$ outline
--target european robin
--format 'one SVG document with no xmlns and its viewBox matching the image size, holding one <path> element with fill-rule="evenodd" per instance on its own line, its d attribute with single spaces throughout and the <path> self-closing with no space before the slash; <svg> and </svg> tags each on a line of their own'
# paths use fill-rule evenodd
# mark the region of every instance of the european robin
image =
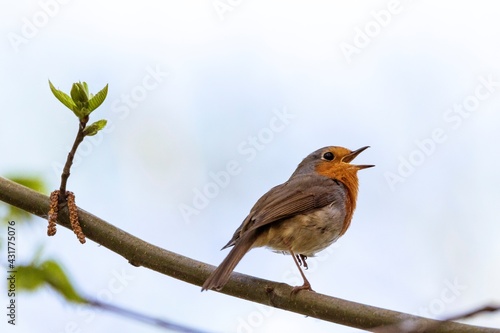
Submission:
<svg viewBox="0 0 500 333">
<path fill-rule="evenodd" d="M 312 290 L 311 286 L 300 266 L 307 268 L 306 259 L 329 246 L 347 231 L 355 209 L 358 191 L 357 170 L 373 167 L 375 165 L 354 165 L 349 163 L 368 146 L 352 151 L 342 147 L 330 146 L 316 150 L 305 158 L 286 182 L 271 189 L 258 200 L 231 239 L 222 249 L 234 246 L 227 256 L 202 285 L 202 291 L 210 289 L 220 290 L 228 281 L 231 273 L 242 258 L 251 248 L 266 246 L 276 252 L 283 252 L 291 255 L 304 281 L 304 285 L 294 287 L 293 294 L 303 289 Z"/>
</svg>

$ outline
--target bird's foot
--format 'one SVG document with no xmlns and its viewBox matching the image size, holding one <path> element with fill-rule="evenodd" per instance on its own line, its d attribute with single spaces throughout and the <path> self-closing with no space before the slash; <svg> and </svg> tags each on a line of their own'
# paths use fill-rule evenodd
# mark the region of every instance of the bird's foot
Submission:
<svg viewBox="0 0 500 333">
<path fill-rule="evenodd" d="M 291 294 L 294 295 L 298 293 L 299 291 L 303 290 L 307 290 L 313 292 L 315 291 L 311 288 L 311 287 L 310 283 L 307 281 L 306 280 L 302 286 L 297 286 L 292 289 Z"/>
</svg>

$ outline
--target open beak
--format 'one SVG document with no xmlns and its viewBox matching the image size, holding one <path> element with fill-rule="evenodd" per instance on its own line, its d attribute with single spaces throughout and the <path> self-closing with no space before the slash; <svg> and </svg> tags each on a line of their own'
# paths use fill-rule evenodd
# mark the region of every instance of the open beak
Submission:
<svg viewBox="0 0 500 333">
<path fill-rule="evenodd" d="M 370 147 L 368 146 L 366 146 L 353 151 L 347 155 L 342 159 L 342 162 L 349 163 L 353 160 L 362 152 L 368 148 Z M 358 168 L 356 169 L 362 169 L 374 167 L 376 165 L 354 165 Z"/>
</svg>

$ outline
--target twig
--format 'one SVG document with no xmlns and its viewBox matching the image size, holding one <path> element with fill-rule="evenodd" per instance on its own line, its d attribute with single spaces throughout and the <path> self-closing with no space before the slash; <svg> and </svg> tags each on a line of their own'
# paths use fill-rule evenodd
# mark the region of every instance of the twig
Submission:
<svg viewBox="0 0 500 333">
<path fill-rule="evenodd" d="M 484 312 L 493 312 L 500 311 L 500 306 L 486 305 L 479 308 L 458 315 L 447 317 L 449 318 L 443 319 L 449 321 L 454 321 L 468 318 Z"/>
<path fill-rule="evenodd" d="M 229 295 L 339 324 L 371 331 L 375 331 L 382 326 L 394 325 L 406 321 L 411 321 L 419 323 L 419 327 L 429 328 L 424 332 L 451 332 L 455 333 L 468 332 L 476 333 L 480 332 L 499 333 L 500 329 L 473 326 L 454 322 L 443 322 L 385 309 L 348 301 L 312 292 L 301 292 L 296 295 L 291 295 L 292 287 L 283 283 L 278 283 L 237 273 L 233 273 L 229 282 L 220 292 Z M 136 266 L 143 266 L 183 281 L 200 286 L 215 267 L 160 248 L 144 241 L 79 208 L 78 213 L 82 224 L 82 228 L 88 238 L 96 242 L 127 259 L 130 263 Z M 0 177 L 0 200 L 31 213 L 45 218 L 49 208 L 49 197 L 8 180 Z M 59 223 L 68 228 L 70 227 L 67 211 L 65 209 L 60 215 Z"/>
<path fill-rule="evenodd" d="M 440 321 L 436 321 L 432 323 L 427 323 L 424 325 L 420 322 L 416 321 L 412 319 L 406 319 L 394 324 L 382 326 L 375 328 L 374 332 L 379 333 L 401 333 L 424 332 L 428 332 L 439 327 L 442 323 L 455 321 L 471 317 L 483 312 L 492 312 L 500 310 L 500 307 L 490 306 L 483 306 L 483 307 L 458 315 L 448 317 Z"/>
<path fill-rule="evenodd" d="M 59 190 L 52 191 L 50 198 L 51 198 L 50 208 L 48 216 L 48 236 L 54 236 L 56 233 L 56 228 L 55 224 L 58 220 L 58 212 L 60 207 L 67 206 L 70 214 L 71 229 L 73 230 L 81 244 L 86 243 L 85 236 L 80 225 L 74 193 L 66 190 L 72 164 L 78 147 L 85 137 L 84 130 L 89 119 L 88 115 L 79 121 L 79 127 L 73 146 L 68 154 L 66 162 L 61 175 L 61 182 Z"/>
<path fill-rule="evenodd" d="M 173 331 L 187 333 L 205 333 L 207 332 L 191 328 L 185 326 L 161 319 L 142 314 L 123 308 L 107 303 L 102 302 L 97 300 L 87 300 L 87 304 L 122 316 L 149 324 L 159 327 L 167 329 Z"/>
<path fill-rule="evenodd" d="M 68 179 L 70 175 L 70 170 L 78 147 L 81 143 L 85 137 L 84 132 L 85 127 L 89 119 L 88 115 L 82 119 L 80 119 L 78 131 L 75 140 L 71 149 L 69 153 L 61 175 L 61 182 L 59 192 L 60 190 L 59 203 L 64 204 L 66 201 L 66 188 Z"/>
</svg>

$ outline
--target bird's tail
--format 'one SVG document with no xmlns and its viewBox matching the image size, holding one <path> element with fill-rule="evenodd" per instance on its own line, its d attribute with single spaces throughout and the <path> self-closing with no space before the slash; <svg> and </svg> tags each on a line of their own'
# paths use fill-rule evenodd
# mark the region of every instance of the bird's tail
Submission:
<svg viewBox="0 0 500 333">
<path fill-rule="evenodd" d="M 250 232 L 240 239 L 234 246 L 226 257 L 222 262 L 212 273 L 207 279 L 204 283 L 202 287 L 202 291 L 211 289 L 218 290 L 222 289 L 229 279 L 232 272 L 236 266 L 247 252 L 250 250 L 256 239 L 256 232 Z"/>
</svg>

